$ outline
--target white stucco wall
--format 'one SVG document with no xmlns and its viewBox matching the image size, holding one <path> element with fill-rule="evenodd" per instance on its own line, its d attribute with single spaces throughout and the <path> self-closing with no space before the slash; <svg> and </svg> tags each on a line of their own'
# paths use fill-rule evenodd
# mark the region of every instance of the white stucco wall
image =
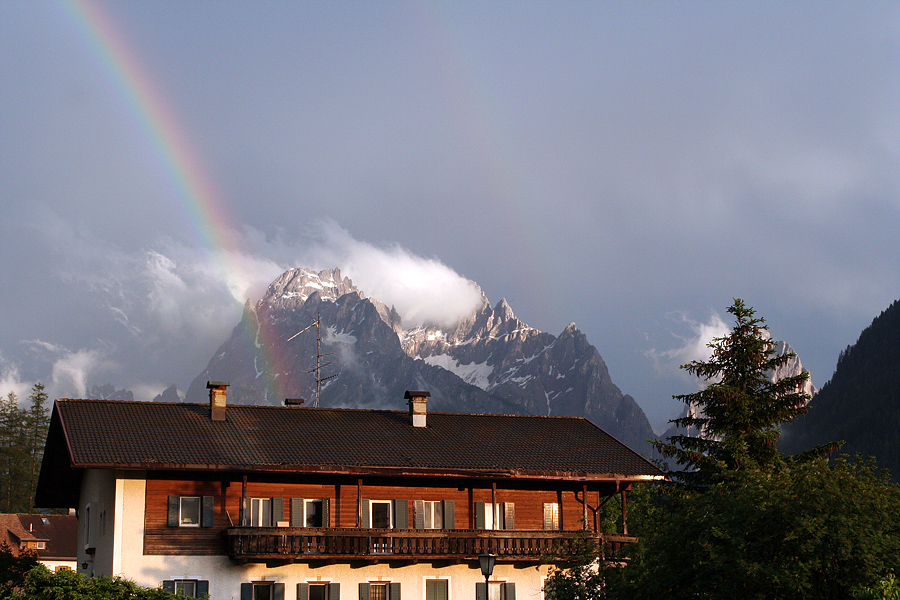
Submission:
<svg viewBox="0 0 900 600">
<path fill-rule="evenodd" d="M 106 511 L 105 532 L 99 532 L 97 549 L 87 569 L 82 569 L 83 555 L 83 540 L 79 539 L 79 570 L 97 575 L 120 575 L 147 587 L 157 587 L 165 579 L 189 579 L 208 580 L 211 600 L 240 600 L 240 583 L 263 580 L 286 583 L 285 600 L 296 600 L 297 584 L 303 582 L 337 582 L 341 584 L 341 598 L 347 600 L 358 599 L 358 583 L 380 581 L 400 583 L 403 600 L 424 600 L 426 578 L 447 578 L 451 598 L 458 600 L 474 599 L 476 583 L 484 580 L 476 562 L 436 568 L 427 562 L 393 568 L 387 563 L 354 568 L 344 563 L 312 568 L 300 563 L 269 568 L 262 564 L 239 565 L 225 556 L 167 556 L 143 554 L 143 528 L 145 508 L 146 482 L 142 473 L 97 472 L 87 472 L 84 482 L 82 504 L 79 515 L 87 502 L 92 502 L 92 509 Z M 515 568 L 511 565 L 497 564 L 492 581 L 515 582 L 517 600 L 537 600 L 541 598 L 541 588 L 549 567 Z"/>
</svg>

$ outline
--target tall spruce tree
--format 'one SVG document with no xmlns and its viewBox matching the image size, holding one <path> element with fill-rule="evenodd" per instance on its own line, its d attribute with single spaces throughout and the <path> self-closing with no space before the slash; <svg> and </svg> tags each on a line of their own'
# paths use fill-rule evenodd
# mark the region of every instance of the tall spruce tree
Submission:
<svg viewBox="0 0 900 600">
<path fill-rule="evenodd" d="M 695 393 L 673 396 L 690 406 L 689 416 L 669 421 L 677 426 L 689 429 L 687 434 L 673 436 L 654 445 L 663 456 L 673 459 L 685 469 L 672 473 L 686 484 L 705 485 L 721 480 L 727 473 L 749 469 L 776 467 L 786 460 L 776 447 L 781 424 L 788 423 L 805 413 L 809 396 L 802 389 L 808 373 L 773 380 L 772 374 L 796 355 L 792 353 L 776 354 L 776 345 L 768 334 L 764 319 L 755 317 L 755 311 L 736 298 L 727 311 L 734 316 L 735 324 L 728 336 L 713 339 L 707 346 L 713 350 L 709 361 L 694 361 L 680 367 L 708 382 L 705 388 Z"/>
<path fill-rule="evenodd" d="M 29 400 L 29 407 L 24 416 L 24 437 L 26 441 L 25 449 L 27 453 L 27 470 L 26 477 L 28 494 L 27 503 L 29 512 L 33 507 L 33 497 L 39 475 L 49 423 L 49 410 L 46 405 L 48 398 L 44 385 L 39 382 L 33 385 Z"/>
</svg>

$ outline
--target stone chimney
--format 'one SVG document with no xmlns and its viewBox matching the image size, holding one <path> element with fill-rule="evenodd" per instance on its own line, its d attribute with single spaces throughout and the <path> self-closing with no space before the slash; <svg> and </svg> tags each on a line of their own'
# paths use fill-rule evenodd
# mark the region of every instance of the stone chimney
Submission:
<svg viewBox="0 0 900 600">
<path fill-rule="evenodd" d="M 408 401 L 409 413 L 413 427 L 426 427 L 427 402 L 427 398 L 431 396 L 429 391 L 406 391 L 404 397 Z"/>
<path fill-rule="evenodd" d="M 207 387 L 210 391 L 210 415 L 212 421 L 225 421 L 226 403 L 226 398 L 228 383 L 208 381 Z"/>
</svg>

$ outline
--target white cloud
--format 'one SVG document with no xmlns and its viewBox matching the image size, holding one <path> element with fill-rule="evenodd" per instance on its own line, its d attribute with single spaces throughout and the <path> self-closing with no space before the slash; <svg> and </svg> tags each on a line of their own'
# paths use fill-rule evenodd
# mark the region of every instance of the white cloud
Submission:
<svg viewBox="0 0 900 600">
<path fill-rule="evenodd" d="M 0 356 L 0 394 L 4 397 L 13 392 L 21 403 L 30 393 L 34 382 L 25 381 L 21 378 L 18 366 Z"/>
<path fill-rule="evenodd" d="M 113 371 L 118 367 L 109 357 L 113 348 L 102 346 L 95 348 L 82 348 L 74 351 L 59 344 L 37 339 L 26 342 L 39 357 L 52 365 L 50 369 L 50 380 L 46 385 L 48 395 L 52 398 L 63 397 L 86 398 L 91 381 L 96 381 L 97 376 Z"/>
<path fill-rule="evenodd" d="M 450 326 L 481 303 L 481 291 L 474 282 L 460 275 L 437 259 L 420 257 L 397 244 L 381 247 L 354 239 L 350 233 L 332 221 L 323 221 L 305 257 L 312 264 L 306 265 L 316 269 L 339 267 L 366 294 L 395 307 L 407 327 L 429 322 Z"/>
<path fill-rule="evenodd" d="M 706 322 L 693 321 L 683 314 L 679 315 L 679 323 L 689 331 L 685 334 L 671 333 L 680 342 L 680 346 L 666 350 L 651 349 L 646 354 L 654 363 L 658 371 L 665 374 L 680 374 L 699 384 L 699 380 L 680 369 L 680 365 L 695 361 L 705 361 L 709 359 L 712 351 L 708 345 L 712 342 L 713 338 L 724 337 L 731 329 L 729 325 L 723 321 L 719 314 L 714 312 Z"/>
</svg>

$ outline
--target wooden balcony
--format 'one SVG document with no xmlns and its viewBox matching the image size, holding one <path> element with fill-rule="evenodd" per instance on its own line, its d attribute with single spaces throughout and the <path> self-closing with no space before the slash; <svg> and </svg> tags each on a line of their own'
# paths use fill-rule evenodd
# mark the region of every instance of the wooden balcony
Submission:
<svg viewBox="0 0 900 600">
<path fill-rule="evenodd" d="M 230 557 L 240 562 L 301 561 L 347 562 L 352 561 L 444 561 L 457 562 L 473 559 L 482 553 L 495 554 L 500 561 L 539 563 L 543 557 L 562 549 L 567 541 L 577 536 L 581 532 L 492 530 L 435 530 L 328 528 L 235 527 L 227 530 L 227 550 Z M 616 553 L 637 538 L 618 534 L 600 534 L 597 540 L 603 543 L 608 556 Z"/>
</svg>

